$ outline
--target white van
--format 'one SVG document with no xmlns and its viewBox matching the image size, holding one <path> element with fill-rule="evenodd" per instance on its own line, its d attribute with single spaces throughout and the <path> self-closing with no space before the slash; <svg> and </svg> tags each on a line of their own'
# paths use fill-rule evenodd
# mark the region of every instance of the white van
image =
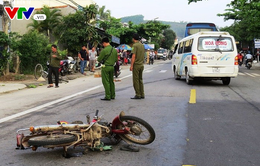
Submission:
<svg viewBox="0 0 260 166">
<path fill-rule="evenodd" d="M 174 50 L 174 54 L 172 60 L 172 70 L 174 74 L 175 79 L 177 80 L 184 76 L 185 76 L 187 84 L 191 84 L 193 80 L 201 78 L 206 79 L 213 80 L 222 80 L 224 85 L 229 85 L 231 78 L 238 76 L 238 65 L 237 50 L 235 41 L 233 36 L 232 36 L 227 32 L 198 32 L 179 41 Z"/>
</svg>

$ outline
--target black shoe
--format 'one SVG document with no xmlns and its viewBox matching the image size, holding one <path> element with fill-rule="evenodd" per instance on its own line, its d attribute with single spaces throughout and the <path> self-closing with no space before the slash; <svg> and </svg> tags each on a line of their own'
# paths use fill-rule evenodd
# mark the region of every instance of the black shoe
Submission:
<svg viewBox="0 0 260 166">
<path fill-rule="evenodd" d="M 105 98 L 101 98 L 101 100 L 111 101 L 110 100 L 110 99 Z"/>
<path fill-rule="evenodd" d="M 55 88 L 59 88 L 59 86 L 55 86 Z"/>
<path fill-rule="evenodd" d="M 116 98 L 111 98 L 111 100 L 114 100 Z"/>
<path fill-rule="evenodd" d="M 141 97 L 141 99 L 145 99 L 145 97 Z"/>
<path fill-rule="evenodd" d="M 141 97 L 135 96 L 130 99 L 141 99 Z"/>
</svg>

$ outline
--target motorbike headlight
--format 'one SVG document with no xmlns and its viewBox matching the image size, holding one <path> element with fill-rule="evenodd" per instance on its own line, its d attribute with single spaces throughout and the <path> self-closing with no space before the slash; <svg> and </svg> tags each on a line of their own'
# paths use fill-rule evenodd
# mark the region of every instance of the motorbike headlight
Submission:
<svg viewBox="0 0 260 166">
<path fill-rule="evenodd" d="M 32 132 L 34 132 L 34 126 L 31 126 L 29 130 Z"/>
</svg>

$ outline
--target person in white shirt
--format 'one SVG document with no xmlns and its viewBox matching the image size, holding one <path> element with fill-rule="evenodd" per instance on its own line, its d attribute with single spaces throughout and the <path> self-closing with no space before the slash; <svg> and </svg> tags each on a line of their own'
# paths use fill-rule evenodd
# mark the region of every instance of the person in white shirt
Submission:
<svg viewBox="0 0 260 166">
<path fill-rule="evenodd" d="M 152 66 L 153 64 L 155 55 L 154 50 L 151 50 L 149 54 L 149 66 L 151 62 Z"/>
<path fill-rule="evenodd" d="M 95 68 L 95 65 L 97 53 L 95 49 L 95 47 L 92 47 L 91 51 L 90 49 L 89 52 L 89 58 L 90 62 L 89 60 L 90 64 L 89 63 L 90 66 L 90 71 L 93 72 L 94 72 Z"/>
<path fill-rule="evenodd" d="M 246 65 L 247 67 L 247 63 L 250 61 L 251 63 L 253 59 L 253 57 L 250 53 L 250 51 L 248 51 L 248 52 L 245 56 L 246 61 Z"/>
</svg>

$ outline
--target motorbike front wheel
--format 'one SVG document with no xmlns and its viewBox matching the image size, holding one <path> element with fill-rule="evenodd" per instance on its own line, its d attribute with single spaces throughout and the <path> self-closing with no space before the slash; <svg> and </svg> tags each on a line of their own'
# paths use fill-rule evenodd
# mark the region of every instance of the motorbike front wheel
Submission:
<svg viewBox="0 0 260 166">
<path fill-rule="evenodd" d="M 124 125 L 125 126 L 120 126 L 120 128 L 125 127 L 129 127 L 130 129 L 130 133 L 128 134 L 121 135 L 123 138 L 133 143 L 144 145 L 145 145 L 149 144 L 153 142 L 155 138 L 155 132 L 153 128 L 145 121 L 137 117 L 131 116 L 122 116 L 120 120 L 121 120 Z"/>
<path fill-rule="evenodd" d="M 65 134 L 58 134 L 54 135 L 47 135 L 35 137 L 33 137 L 28 140 L 28 144 L 31 146 L 38 146 L 53 145 L 57 145 L 70 143 L 75 141 L 76 139 L 77 138 L 73 135 Z"/>
</svg>

